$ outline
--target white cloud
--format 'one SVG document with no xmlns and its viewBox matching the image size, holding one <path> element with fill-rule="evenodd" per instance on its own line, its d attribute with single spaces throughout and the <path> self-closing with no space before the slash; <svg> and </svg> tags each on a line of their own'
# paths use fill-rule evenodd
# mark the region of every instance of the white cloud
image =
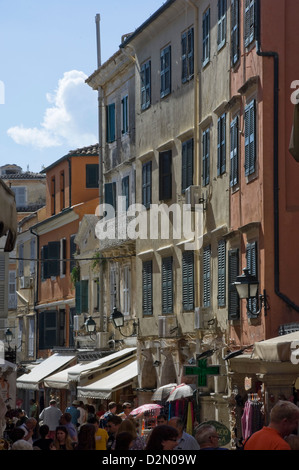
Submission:
<svg viewBox="0 0 299 470">
<path fill-rule="evenodd" d="M 85 82 L 87 76 L 81 71 L 73 70 L 64 73 L 63 78 L 59 80 L 57 88 L 53 94 L 46 94 L 47 100 L 51 106 L 46 109 L 43 119 L 39 127 L 25 127 L 21 125 L 9 128 L 7 133 L 17 144 L 30 146 L 41 149 L 60 146 L 61 145 L 68 145 L 70 149 L 87 146 L 96 143 L 98 139 L 96 134 L 97 124 L 97 97 L 95 93 Z"/>
</svg>

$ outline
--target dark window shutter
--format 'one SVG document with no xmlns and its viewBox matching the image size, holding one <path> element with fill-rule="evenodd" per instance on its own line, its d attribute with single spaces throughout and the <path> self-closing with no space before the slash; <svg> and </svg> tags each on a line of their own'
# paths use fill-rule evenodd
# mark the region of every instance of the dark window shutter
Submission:
<svg viewBox="0 0 299 470">
<path fill-rule="evenodd" d="M 129 205 L 129 176 L 125 176 L 127 177 L 122 178 L 122 196 L 126 198 L 125 201 L 125 206 L 124 208 L 127 212 Z"/>
<path fill-rule="evenodd" d="M 60 272 L 60 260 L 59 262 L 60 256 L 60 242 L 58 241 L 48 242 L 48 256 L 49 260 L 48 265 L 48 273 L 49 277 L 54 276 L 59 276 Z"/>
<path fill-rule="evenodd" d="M 171 199 L 172 195 L 172 153 L 170 149 L 169 151 L 161 152 L 159 155 L 159 178 L 160 182 L 159 187 L 159 200 Z"/>
<path fill-rule="evenodd" d="M 162 50 L 161 55 L 161 61 L 160 59 L 161 65 L 161 90 L 160 94 L 161 98 L 165 97 L 167 95 L 171 92 L 171 47 L 170 45 L 168 46 Z"/>
<path fill-rule="evenodd" d="M 254 40 L 255 36 L 255 0 L 245 0 L 245 4 L 244 35 L 244 41 L 245 47 L 249 46 L 250 43 Z"/>
<path fill-rule="evenodd" d="M 79 281 L 75 283 L 75 304 L 76 314 L 81 314 L 81 285 L 80 281 Z"/>
<path fill-rule="evenodd" d="M 106 183 L 105 186 L 105 204 L 109 204 L 110 205 L 116 210 L 116 183 L 114 182 L 110 183 Z"/>
<path fill-rule="evenodd" d="M 182 256 L 182 295 L 183 311 L 190 311 L 194 309 L 194 251 L 185 251 Z"/>
<path fill-rule="evenodd" d="M 83 313 L 87 313 L 89 312 L 88 305 L 88 284 L 89 286 L 88 280 L 82 280 L 77 282 L 76 281 L 75 290 L 75 297 L 76 313 L 79 314 Z"/>
<path fill-rule="evenodd" d="M 218 244 L 218 306 L 223 308 L 226 304 L 226 244 L 224 240 L 220 240 Z"/>
<path fill-rule="evenodd" d="M 205 247 L 203 251 L 203 306 L 206 307 L 210 307 L 211 305 L 211 247 L 210 245 L 206 247 Z"/>
<path fill-rule="evenodd" d="M 145 163 L 144 163 L 142 167 L 142 203 L 144 207 L 149 208 L 151 203 L 151 180 L 152 166 L 152 162 L 150 161 Z"/>
<path fill-rule="evenodd" d="M 143 298 L 142 300 L 143 304 L 143 315 L 152 315 L 153 313 L 153 298 L 152 275 L 152 260 L 143 262 L 142 282 Z"/>
<path fill-rule="evenodd" d="M 203 18 L 202 28 L 203 34 L 203 42 L 202 46 L 203 50 L 202 56 L 203 66 L 204 66 L 209 62 L 210 58 L 210 9 L 209 9 L 204 13 Z"/>
<path fill-rule="evenodd" d="M 203 172 L 202 176 L 203 182 L 203 186 L 205 186 L 209 184 L 210 174 L 210 136 L 209 129 L 205 129 L 207 130 L 203 132 L 203 138 L 202 142 L 203 150 L 202 154 L 203 162 Z"/>
<path fill-rule="evenodd" d="M 185 31 L 182 35 L 181 43 L 182 53 L 182 82 L 184 83 L 187 81 L 188 73 L 187 51 L 187 34 Z"/>
<path fill-rule="evenodd" d="M 191 139 L 182 143 L 182 192 L 185 192 L 186 188 L 193 184 L 193 139 Z"/>
<path fill-rule="evenodd" d="M 240 23 L 239 4 L 239 0 L 231 0 L 231 56 L 231 65 L 234 66 L 237 62 L 239 60 L 240 54 Z"/>
<path fill-rule="evenodd" d="M 107 138 L 107 142 L 110 143 L 115 141 L 115 103 L 113 103 L 106 106 L 106 124 Z"/>
<path fill-rule="evenodd" d="M 66 250 L 66 238 L 62 239 L 62 267 L 61 274 L 65 275 L 66 273 L 66 257 L 67 259 Z"/>
<path fill-rule="evenodd" d="M 57 327 L 57 311 L 43 311 L 45 312 L 40 312 L 39 317 L 39 349 L 51 349 L 57 345 L 58 336 L 59 330 Z"/>
<path fill-rule="evenodd" d="M 218 120 L 218 125 L 217 146 L 217 174 L 218 176 L 224 173 L 225 173 L 226 165 L 226 114 L 223 114 Z"/>
<path fill-rule="evenodd" d="M 256 154 L 256 119 L 255 104 L 255 100 L 254 100 L 246 106 L 245 111 L 245 175 L 247 176 L 255 172 Z"/>
<path fill-rule="evenodd" d="M 238 293 L 234 284 L 232 283 L 236 282 L 236 279 L 239 274 L 239 249 L 232 249 L 234 250 L 229 250 L 228 255 L 228 320 L 235 320 L 239 319 L 240 315 L 240 302 L 239 298 Z"/>
<path fill-rule="evenodd" d="M 86 164 L 86 188 L 98 188 L 99 184 L 99 168 L 98 164 Z"/>
<path fill-rule="evenodd" d="M 162 258 L 162 313 L 165 314 L 172 313 L 173 311 L 173 257 Z"/>
<path fill-rule="evenodd" d="M 238 116 L 231 122 L 230 133 L 230 186 L 232 187 L 238 183 L 239 165 L 239 133 Z"/>
<path fill-rule="evenodd" d="M 250 274 L 254 276 L 258 277 L 257 262 L 257 244 L 258 243 L 254 242 L 252 243 L 248 243 L 246 246 L 246 256 L 247 264 L 246 266 L 249 271 Z M 254 319 L 255 315 L 255 312 L 257 312 L 257 299 L 253 298 L 248 300 L 248 306 L 250 311 L 246 312 L 249 318 L 253 317 Z"/>
<path fill-rule="evenodd" d="M 146 109 L 150 106 L 151 100 L 151 61 L 149 61 L 142 65 L 141 70 L 141 109 Z"/>
</svg>

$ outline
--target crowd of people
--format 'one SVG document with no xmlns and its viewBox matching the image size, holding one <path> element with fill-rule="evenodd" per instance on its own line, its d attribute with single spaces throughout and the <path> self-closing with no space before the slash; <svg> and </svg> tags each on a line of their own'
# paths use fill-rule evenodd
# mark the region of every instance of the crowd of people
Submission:
<svg viewBox="0 0 299 470">
<path fill-rule="evenodd" d="M 219 445 L 219 436 L 215 427 L 208 423 L 201 423 L 195 430 L 194 437 L 184 430 L 184 421 L 178 416 L 168 419 L 166 415 L 161 414 L 155 419 L 155 423 L 148 435 L 142 435 L 139 429 L 139 421 L 131 415 L 132 407 L 130 403 L 124 402 L 122 413 L 117 413 L 117 404 L 113 402 L 109 403 L 107 411 L 101 410 L 96 412 L 94 407 L 76 400 L 62 412 L 54 399 L 49 401 L 49 406 L 45 408 L 39 414 L 37 404 L 32 400 L 30 406 L 29 417 L 22 409 L 8 410 L 6 414 L 7 424 L 6 439 L 0 439 L 0 450 L 105 450 L 112 451 L 141 450 L 158 452 L 168 451 L 229 450 Z M 269 425 L 254 433 L 243 443 L 242 450 L 299 450 L 298 426 L 299 420 L 299 407 L 288 401 L 279 401 L 271 410 Z"/>
</svg>

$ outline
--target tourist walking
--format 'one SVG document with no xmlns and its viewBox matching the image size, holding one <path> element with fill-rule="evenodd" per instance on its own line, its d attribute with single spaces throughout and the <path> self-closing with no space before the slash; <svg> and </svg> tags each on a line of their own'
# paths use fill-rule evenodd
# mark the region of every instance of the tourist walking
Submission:
<svg viewBox="0 0 299 470">
<path fill-rule="evenodd" d="M 183 420 L 179 417 L 173 417 L 168 421 L 168 425 L 174 427 L 178 432 L 178 438 L 179 438 L 176 448 L 175 446 L 175 450 L 199 450 L 199 445 L 195 438 L 191 435 L 185 432 L 184 429 L 184 424 Z"/>
<path fill-rule="evenodd" d="M 49 437 L 53 439 L 55 438 L 55 434 L 56 428 L 59 424 L 59 421 L 62 414 L 61 410 L 57 407 L 57 405 L 56 400 L 52 399 L 49 403 L 48 407 L 43 409 L 39 416 L 39 419 L 44 423 L 42 424 L 47 424 L 49 427 Z"/>
</svg>

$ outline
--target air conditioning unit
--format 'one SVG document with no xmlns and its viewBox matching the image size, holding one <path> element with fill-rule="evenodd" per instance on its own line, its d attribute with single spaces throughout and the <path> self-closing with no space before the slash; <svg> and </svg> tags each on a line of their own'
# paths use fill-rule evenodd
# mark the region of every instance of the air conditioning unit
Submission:
<svg viewBox="0 0 299 470">
<path fill-rule="evenodd" d="M 101 349 L 109 349 L 109 343 L 108 345 L 109 337 L 109 332 L 98 332 L 96 335 L 96 348 Z"/>
<path fill-rule="evenodd" d="M 30 288 L 30 277 L 26 276 L 21 276 L 20 279 L 20 289 Z"/>
<path fill-rule="evenodd" d="M 191 210 L 194 210 L 196 204 L 199 204 L 199 200 L 201 199 L 201 190 L 200 186 L 199 186 L 192 185 L 185 189 L 185 204 L 187 204 L 191 206 Z"/>
<path fill-rule="evenodd" d="M 178 335 L 178 324 L 176 316 L 159 316 L 158 319 L 158 336 L 162 338 L 173 337 L 179 336 Z"/>
</svg>

